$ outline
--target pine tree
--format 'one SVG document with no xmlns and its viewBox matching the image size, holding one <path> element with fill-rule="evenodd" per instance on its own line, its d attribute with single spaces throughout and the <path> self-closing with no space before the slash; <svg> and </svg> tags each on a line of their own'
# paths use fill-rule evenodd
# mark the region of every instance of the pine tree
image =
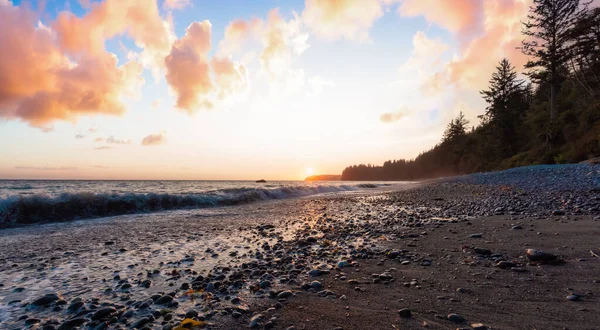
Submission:
<svg viewBox="0 0 600 330">
<path fill-rule="evenodd" d="M 461 111 L 458 116 L 449 123 L 444 133 L 443 140 L 445 142 L 450 141 L 454 141 L 458 138 L 465 136 L 467 132 L 469 122 L 464 115 L 462 111 Z"/>
<path fill-rule="evenodd" d="M 488 117 L 488 121 L 501 120 L 507 117 L 511 117 L 511 111 L 510 106 L 514 101 L 515 97 L 519 97 L 522 90 L 521 86 L 524 81 L 517 79 L 517 74 L 514 68 L 507 59 L 502 59 L 496 69 L 498 70 L 492 74 L 492 77 L 489 82 L 489 90 L 482 90 L 480 93 L 488 104 L 485 116 Z"/>
<path fill-rule="evenodd" d="M 523 23 L 524 27 L 522 33 L 530 39 L 523 41 L 521 49 L 524 54 L 532 58 L 525 66 L 528 76 L 536 83 L 544 82 L 549 74 L 550 94 L 550 120 L 551 128 L 555 125 L 556 115 L 556 98 L 559 81 L 559 69 L 565 65 L 572 55 L 570 32 L 576 22 L 580 20 L 586 15 L 590 1 L 570 0 L 533 0 L 533 4 L 530 8 L 527 22 Z"/>
</svg>

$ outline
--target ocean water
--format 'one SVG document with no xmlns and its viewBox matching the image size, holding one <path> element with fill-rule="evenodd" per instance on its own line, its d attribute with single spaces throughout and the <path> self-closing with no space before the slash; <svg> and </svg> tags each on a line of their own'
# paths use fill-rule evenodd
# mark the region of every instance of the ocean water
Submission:
<svg viewBox="0 0 600 330">
<path fill-rule="evenodd" d="M 229 206 L 266 200 L 298 197 L 324 193 L 355 191 L 376 188 L 392 184 L 388 183 L 324 181 L 311 182 L 297 181 L 276 181 L 264 183 L 256 183 L 252 181 L 120 181 L 48 180 L 0 180 L 0 226 L 55 221 L 62 221 L 178 209 Z"/>
</svg>

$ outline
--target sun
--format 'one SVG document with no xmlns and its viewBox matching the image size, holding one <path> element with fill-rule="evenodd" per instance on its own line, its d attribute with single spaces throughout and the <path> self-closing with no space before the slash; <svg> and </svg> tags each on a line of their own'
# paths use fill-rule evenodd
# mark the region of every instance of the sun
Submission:
<svg viewBox="0 0 600 330">
<path fill-rule="evenodd" d="M 312 176 L 314 173 L 314 171 L 312 167 L 307 167 L 305 170 L 305 174 L 308 176 Z"/>
</svg>

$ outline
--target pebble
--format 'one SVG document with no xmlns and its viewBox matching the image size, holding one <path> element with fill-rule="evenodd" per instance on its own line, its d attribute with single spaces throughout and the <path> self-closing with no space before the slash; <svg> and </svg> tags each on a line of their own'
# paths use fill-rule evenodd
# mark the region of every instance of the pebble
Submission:
<svg viewBox="0 0 600 330">
<path fill-rule="evenodd" d="M 455 323 L 462 323 L 466 320 L 464 318 L 457 314 L 451 313 L 453 314 L 449 314 L 447 317 L 448 320 Z"/>
<path fill-rule="evenodd" d="M 104 319 L 117 311 L 116 310 L 114 307 L 105 307 L 96 311 L 92 316 L 92 320 L 99 320 Z"/>
<path fill-rule="evenodd" d="M 47 305 L 51 303 L 52 302 L 59 300 L 60 298 L 57 294 L 51 293 L 49 294 L 47 294 L 37 299 L 32 302 L 32 305 L 41 306 Z"/>
<path fill-rule="evenodd" d="M 398 311 L 399 315 L 404 318 L 410 318 L 412 313 L 411 314 L 411 310 L 407 308 L 403 308 Z"/>
</svg>

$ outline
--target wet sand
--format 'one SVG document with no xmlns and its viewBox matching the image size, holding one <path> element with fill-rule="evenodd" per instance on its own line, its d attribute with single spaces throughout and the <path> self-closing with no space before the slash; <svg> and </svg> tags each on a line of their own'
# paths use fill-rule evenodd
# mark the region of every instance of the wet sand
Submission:
<svg viewBox="0 0 600 330">
<path fill-rule="evenodd" d="M 403 191 L 319 196 L 211 209 L 191 210 L 32 226 L 0 231 L 0 328 L 67 329 L 170 329 L 181 327 L 228 329 L 261 328 L 332 329 L 471 328 L 471 324 L 482 323 L 484 329 L 596 329 L 600 323 L 600 259 L 591 255 L 589 250 L 600 252 L 600 222 L 597 218 L 598 194 L 594 191 L 525 192 L 517 188 L 445 182 L 401 187 Z M 524 257 L 528 247 L 555 254 L 566 263 L 541 265 Z M 465 321 L 455 323 L 447 318 L 453 312 Z M 410 308 L 411 317 L 400 317 L 399 309 Z M 478 254 L 474 248 L 488 249 L 490 254 Z"/>
</svg>

